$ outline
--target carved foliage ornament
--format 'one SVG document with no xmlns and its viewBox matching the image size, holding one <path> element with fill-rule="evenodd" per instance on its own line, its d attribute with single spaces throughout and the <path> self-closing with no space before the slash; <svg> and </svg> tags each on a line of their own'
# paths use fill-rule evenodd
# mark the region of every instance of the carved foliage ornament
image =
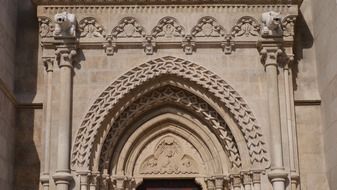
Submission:
<svg viewBox="0 0 337 190">
<path fill-rule="evenodd" d="M 243 36 L 244 37 L 255 36 L 259 36 L 260 34 L 260 25 L 254 18 L 247 16 L 240 18 L 237 23 L 232 29 L 231 35 L 234 37 L 239 37 Z"/>
<path fill-rule="evenodd" d="M 185 35 L 184 30 L 184 28 L 179 24 L 175 18 L 171 17 L 164 17 L 164 18 L 160 20 L 156 27 L 152 30 L 152 36 L 156 38 L 161 37 L 169 38 L 176 37 L 182 37 Z"/>
<path fill-rule="evenodd" d="M 112 36 L 116 38 L 136 38 L 145 37 L 146 35 L 144 28 L 140 25 L 138 23 L 136 19 L 132 17 L 124 17 L 119 23 L 112 31 Z"/>
<path fill-rule="evenodd" d="M 194 37 L 223 37 L 225 34 L 226 33 L 223 27 L 217 23 L 216 19 L 212 17 L 208 16 L 201 18 L 198 22 L 196 26 L 192 29 L 191 34 Z"/>
<path fill-rule="evenodd" d="M 39 31 L 40 35 L 42 38 L 47 37 L 53 37 L 54 25 L 52 24 L 52 20 L 50 18 L 46 17 L 40 17 L 38 18 L 39 26 Z"/>
<path fill-rule="evenodd" d="M 210 92 L 221 101 L 231 114 L 239 127 L 245 139 L 252 163 L 262 163 L 268 160 L 266 153 L 265 143 L 262 138 L 261 127 L 256 123 L 256 119 L 246 102 L 243 99 L 232 87 L 219 77 L 206 69 L 198 65 L 182 59 L 169 56 L 154 60 L 141 65 L 128 72 L 114 82 L 98 97 L 85 116 L 81 125 L 78 129 L 75 139 L 72 155 L 72 163 L 73 167 L 88 168 L 92 158 L 90 154 L 94 144 L 98 130 L 101 127 L 106 115 L 110 113 L 113 107 L 126 95 L 133 89 L 147 81 L 163 74 L 171 74 L 176 76 L 185 78 L 194 82 Z"/>
<path fill-rule="evenodd" d="M 103 28 L 100 24 L 98 24 L 95 18 L 91 17 L 87 17 L 83 19 L 79 22 L 79 25 L 80 37 L 86 37 L 88 38 L 101 37 L 101 38 L 105 37 L 105 32 Z"/>
<path fill-rule="evenodd" d="M 294 30 L 296 19 L 296 15 L 290 15 L 288 16 L 287 16 L 283 19 L 282 24 L 283 34 L 285 37 L 294 36 L 295 34 Z"/>
<path fill-rule="evenodd" d="M 191 156 L 184 154 L 183 146 L 182 148 L 178 141 L 178 140 L 171 136 L 168 136 L 163 138 L 160 142 L 155 148 L 154 154 L 148 157 L 141 165 L 140 170 L 140 174 L 199 174 L 196 162 Z"/>
</svg>

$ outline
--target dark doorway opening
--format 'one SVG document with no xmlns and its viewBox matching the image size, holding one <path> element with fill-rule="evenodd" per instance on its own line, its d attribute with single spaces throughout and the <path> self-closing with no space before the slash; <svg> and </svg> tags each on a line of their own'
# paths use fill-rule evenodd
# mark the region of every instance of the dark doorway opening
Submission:
<svg viewBox="0 0 337 190">
<path fill-rule="evenodd" d="M 177 180 L 173 179 L 174 180 L 160 179 L 145 179 L 141 185 L 137 187 L 137 189 L 135 190 L 201 190 L 202 188 L 197 184 L 196 183 L 194 179 L 181 179 Z"/>
</svg>

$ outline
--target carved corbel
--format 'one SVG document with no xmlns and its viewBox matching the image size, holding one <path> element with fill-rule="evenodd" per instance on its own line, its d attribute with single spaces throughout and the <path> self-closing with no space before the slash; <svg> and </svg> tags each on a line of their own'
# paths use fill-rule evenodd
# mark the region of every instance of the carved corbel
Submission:
<svg viewBox="0 0 337 190">
<path fill-rule="evenodd" d="M 143 42 L 144 51 L 146 54 L 147 55 L 153 55 L 154 51 L 154 49 L 156 46 L 156 44 L 152 36 L 146 36 L 144 41 Z"/>
<path fill-rule="evenodd" d="M 262 37 L 266 38 L 271 37 L 282 37 L 283 32 L 281 27 L 282 17 L 280 13 L 272 11 L 270 11 L 262 14 L 262 21 L 263 25 L 262 30 Z"/>
<path fill-rule="evenodd" d="M 59 13 L 54 16 L 55 26 L 55 28 L 53 34 L 55 38 L 75 38 L 76 36 L 76 16 L 73 14 L 66 12 L 61 12 L 63 13 Z"/>
<path fill-rule="evenodd" d="M 111 36 L 113 35 L 108 35 L 106 38 L 106 42 L 103 43 L 103 48 L 105 49 L 105 53 L 109 56 L 110 56 L 114 55 L 116 48 L 116 42 L 115 42 L 113 37 Z"/>
<path fill-rule="evenodd" d="M 227 35 L 226 34 L 225 39 L 222 43 L 221 41 L 221 47 L 222 47 L 225 54 L 231 54 L 234 49 L 235 45 L 234 40 L 233 42 L 232 37 L 231 35 Z"/>
<path fill-rule="evenodd" d="M 186 55 L 191 55 L 193 52 L 195 48 L 196 43 L 195 42 L 194 38 L 190 35 L 186 35 L 184 39 L 183 40 L 182 44 L 183 50 L 184 51 Z"/>
</svg>

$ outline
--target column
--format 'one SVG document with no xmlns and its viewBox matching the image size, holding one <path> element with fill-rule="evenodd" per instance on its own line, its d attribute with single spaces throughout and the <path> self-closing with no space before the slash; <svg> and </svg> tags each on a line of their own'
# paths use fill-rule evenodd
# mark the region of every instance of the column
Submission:
<svg viewBox="0 0 337 190">
<path fill-rule="evenodd" d="M 50 168 L 50 137 L 52 110 L 52 79 L 53 79 L 52 75 L 53 73 L 54 57 L 43 57 L 43 62 L 46 69 L 45 90 L 45 97 L 44 110 L 45 108 L 44 117 L 44 126 L 45 130 L 44 145 L 44 160 L 43 171 L 40 177 L 40 181 L 43 187 L 43 190 L 49 190 L 49 184 L 50 176 L 49 172 Z"/>
<path fill-rule="evenodd" d="M 267 93 L 268 95 L 269 115 L 269 119 L 271 149 L 271 171 L 268 175 L 271 182 L 274 190 L 285 190 L 285 181 L 287 177 L 287 173 L 285 171 L 284 166 L 282 144 L 281 126 L 280 111 L 278 79 L 278 56 L 281 51 L 277 43 L 268 43 L 266 44 L 262 44 L 262 48 L 261 53 L 264 58 L 266 77 L 268 89 Z"/>
<path fill-rule="evenodd" d="M 57 168 L 56 172 L 53 176 L 54 182 L 55 180 L 57 190 L 68 190 L 70 182 L 73 180 L 72 176 L 70 172 L 70 166 L 71 128 L 71 112 L 72 84 L 73 58 L 76 54 L 75 48 L 69 47 L 61 47 L 57 49 L 57 55 L 59 60 L 60 74 L 60 99 L 59 118 L 58 135 L 57 164 Z"/>
<path fill-rule="evenodd" d="M 296 126 L 293 126 L 292 105 L 293 103 L 291 98 L 291 94 L 294 91 L 290 88 L 293 86 L 289 83 L 293 82 L 289 80 L 292 78 L 290 77 L 291 73 L 290 69 L 290 65 L 294 59 L 294 58 L 292 54 L 290 54 L 284 65 L 283 71 L 284 77 L 284 84 L 286 104 L 286 111 L 287 125 L 289 144 L 289 153 L 290 169 L 291 189 L 292 190 L 296 190 L 297 188 L 297 184 L 298 176 L 299 176 L 296 171 L 295 164 L 295 157 L 293 133 L 293 128 Z"/>
<path fill-rule="evenodd" d="M 223 190 L 224 188 L 224 176 L 216 176 L 215 179 L 215 190 Z"/>
</svg>

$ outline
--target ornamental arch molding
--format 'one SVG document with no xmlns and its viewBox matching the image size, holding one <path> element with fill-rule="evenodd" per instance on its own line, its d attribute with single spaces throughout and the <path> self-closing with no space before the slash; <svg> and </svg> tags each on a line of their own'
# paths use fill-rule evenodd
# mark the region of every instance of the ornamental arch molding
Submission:
<svg viewBox="0 0 337 190">
<path fill-rule="evenodd" d="M 241 136 L 246 150 L 246 154 L 253 169 L 259 168 L 263 169 L 267 167 L 269 160 L 267 153 L 266 145 L 262 135 L 261 128 L 257 123 L 256 119 L 248 105 L 240 95 L 228 84 L 218 76 L 205 68 L 186 60 L 174 57 L 168 56 L 149 61 L 132 69 L 120 77 L 105 89 L 95 101 L 85 116 L 82 123 L 77 132 L 74 142 L 72 152 L 72 169 L 77 171 L 92 170 L 92 164 L 98 153 L 99 156 L 104 148 L 100 143 L 104 142 L 108 134 L 106 129 L 112 124 L 106 124 L 116 122 L 117 116 L 123 114 L 129 105 L 125 104 L 122 107 L 120 101 L 127 99 L 134 90 L 141 87 L 143 89 L 144 85 L 150 81 L 162 76 L 169 76 L 173 79 L 177 79 L 174 86 L 179 86 L 184 87 L 193 95 L 193 88 L 189 88 L 188 83 L 193 84 L 209 94 L 216 101 L 221 103 L 217 106 L 230 116 Z M 215 111 L 210 111 L 212 117 L 215 115 L 217 122 L 227 121 L 226 116 Z M 228 142 L 223 143 L 236 142 L 238 135 L 233 133 L 232 141 L 229 137 Z M 208 97 L 195 94 L 196 98 L 202 99 L 207 102 Z M 145 93 L 151 91 L 157 85 L 150 85 L 148 89 L 144 89 Z M 236 144 L 238 152 L 242 153 L 240 145 Z M 177 83 L 180 79 L 187 82 L 181 84 Z M 211 104 L 210 109 L 217 110 L 211 107 L 217 104 Z M 224 148 L 227 154 L 229 149 Z M 134 97 L 136 103 L 138 97 Z M 229 132 L 234 131 L 231 128 Z M 229 157 L 230 160 L 234 157 Z"/>
</svg>

